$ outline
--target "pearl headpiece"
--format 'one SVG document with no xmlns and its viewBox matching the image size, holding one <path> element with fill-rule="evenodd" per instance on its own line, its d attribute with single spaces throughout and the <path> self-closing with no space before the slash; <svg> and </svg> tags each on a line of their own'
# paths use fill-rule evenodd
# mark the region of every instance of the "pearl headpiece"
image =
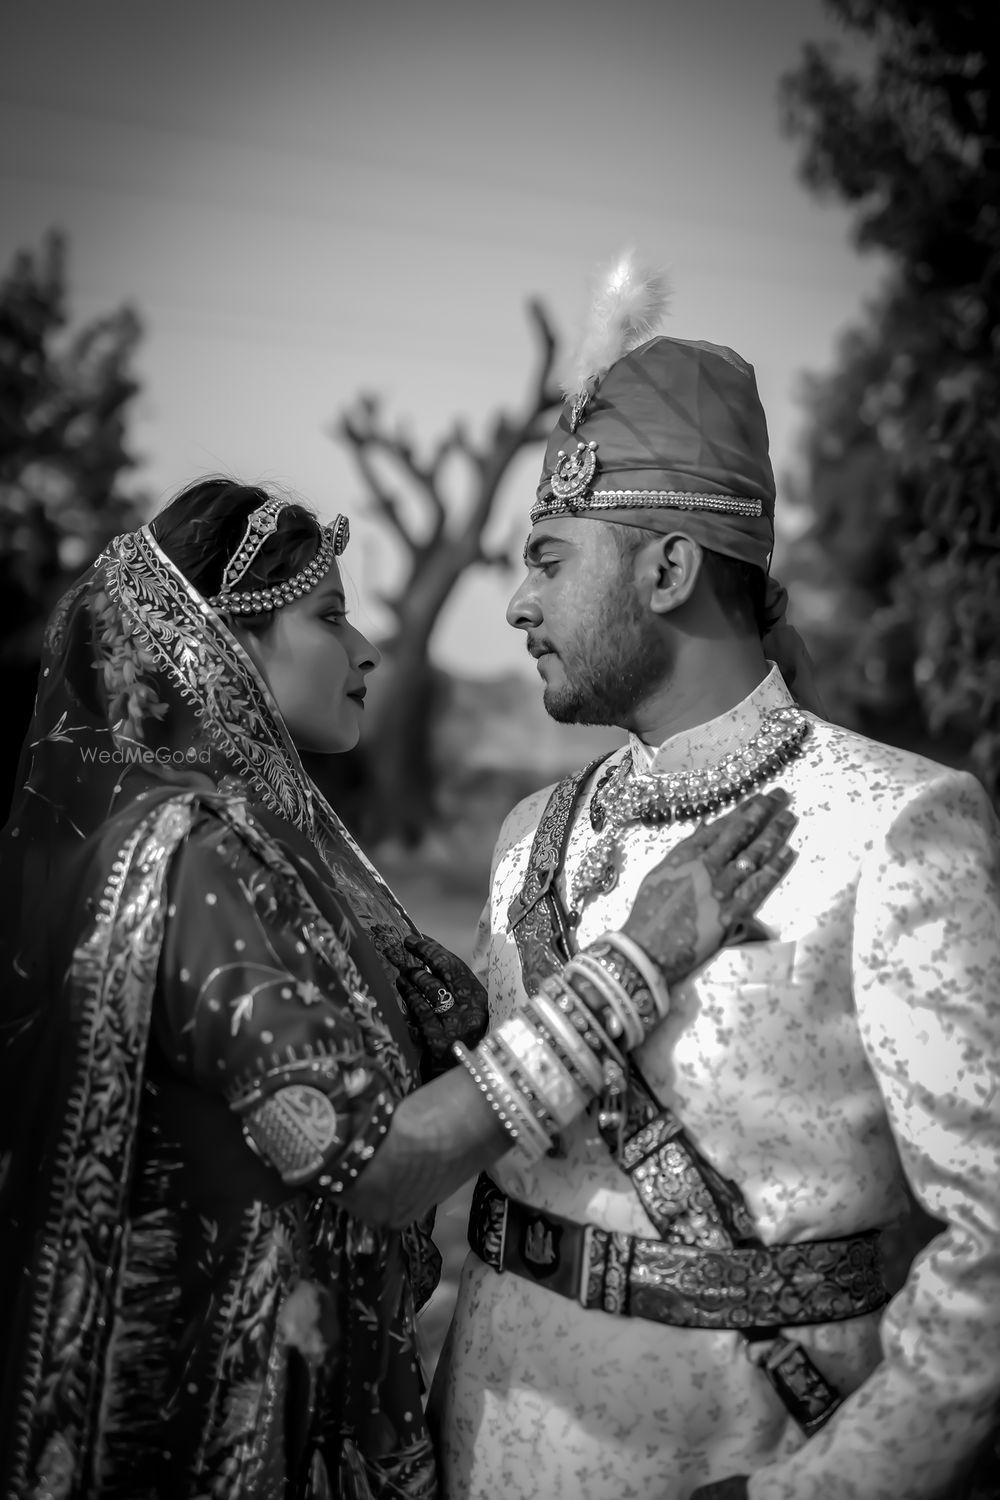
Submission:
<svg viewBox="0 0 1000 1500">
<path fill-rule="evenodd" d="M 351 533 L 347 516 L 338 515 L 334 521 L 321 527 L 319 547 L 314 558 L 293 577 L 271 587 L 239 590 L 237 585 L 250 569 L 264 544 L 277 528 L 281 511 L 297 502 L 275 497 L 270 497 L 250 514 L 241 542 L 223 572 L 222 592 L 208 599 L 209 605 L 220 612 L 251 615 L 277 609 L 303 596 L 315 587 L 327 573 L 335 558 L 345 550 Z"/>
</svg>

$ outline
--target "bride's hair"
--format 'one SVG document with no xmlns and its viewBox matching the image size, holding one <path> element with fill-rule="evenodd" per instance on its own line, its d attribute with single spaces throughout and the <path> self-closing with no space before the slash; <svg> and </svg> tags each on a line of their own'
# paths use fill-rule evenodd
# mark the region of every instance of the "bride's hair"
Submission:
<svg viewBox="0 0 1000 1500">
<path fill-rule="evenodd" d="M 244 536 L 249 516 L 276 492 L 225 477 L 209 477 L 196 481 L 177 494 L 150 524 L 159 546 L 192 584 L 206 599 L 221 591 L 224 571 Z M 308 507 L 294 501 L 279 511 L 276 530 L 265 541 L 240 583 L 242 589 L 263 589 L 285 581 L 301 571 L 314 558 L 320 542 L 321 524 Z M 241 628 L 260 628 L 274 618 L 272 613 L 255 616 L 240 615 Z"/>
</svg>

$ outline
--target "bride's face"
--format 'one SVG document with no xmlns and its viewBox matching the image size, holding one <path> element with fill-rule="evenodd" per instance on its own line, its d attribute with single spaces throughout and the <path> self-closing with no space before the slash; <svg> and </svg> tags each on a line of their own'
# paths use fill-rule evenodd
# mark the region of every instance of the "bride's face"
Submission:
<svg viewBox="0 0 1000 1500">
<path fill-rule="evenodd" d="M 377 648 L 348 621 L 342 578 L 335 562 L 322 582 L 303 597 L 276 610 L 266 630 L 259 634 L 241 633 L 243 641 L 263 675 L 293 740 L 301 750 L 337 754 L 355 747 L 359 739 L 364 708 L 366 676 L 381 659 Z"/>
</svg>

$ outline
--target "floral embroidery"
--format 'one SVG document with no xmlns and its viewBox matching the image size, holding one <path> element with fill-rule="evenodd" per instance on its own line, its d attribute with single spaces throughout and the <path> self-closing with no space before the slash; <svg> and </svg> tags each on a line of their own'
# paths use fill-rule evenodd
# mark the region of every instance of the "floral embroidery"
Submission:
<svg viewBox="0 0 1000 1500">
<path fill-rule="evenodd" d="M 150 718 L 162 720 L 169 709 L 157 694 L 154 682 L 157 666 L 156 660 L 143 645 L 136 631 L 127 627 L 121 610 L 104 589 L 97 589 L 92 596 L 92 611 L 94 620 L 97 654 L 95 668 L 101 671 L 107 699 L 111 730 L 116 740 L 144 740 L 144 720 Z"/>
</svg>

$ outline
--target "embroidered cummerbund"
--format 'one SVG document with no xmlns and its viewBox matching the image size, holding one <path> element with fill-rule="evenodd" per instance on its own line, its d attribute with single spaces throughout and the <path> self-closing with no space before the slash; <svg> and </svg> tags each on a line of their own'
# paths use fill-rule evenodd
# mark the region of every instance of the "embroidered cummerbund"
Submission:
<svg viewBox="0 0 1000 1500">
<path fill-rule="evenodd" d="M 476 1254 L 494 1270 L 513 1272 L 581 1303 L 583 1307 L 685 1327 L 744 1330 L 788 1327 L 844 1320 L 880 1309 L 888 1301 L 881 1270 L 877 1231 L 843 1238 L 789 1244 L 711 1249 L 665 1243 L 576 1223 L 508 1198 L 485 1173 L 477 1181 L 470 1215 L 469 1244 Z"/>
</svg>

